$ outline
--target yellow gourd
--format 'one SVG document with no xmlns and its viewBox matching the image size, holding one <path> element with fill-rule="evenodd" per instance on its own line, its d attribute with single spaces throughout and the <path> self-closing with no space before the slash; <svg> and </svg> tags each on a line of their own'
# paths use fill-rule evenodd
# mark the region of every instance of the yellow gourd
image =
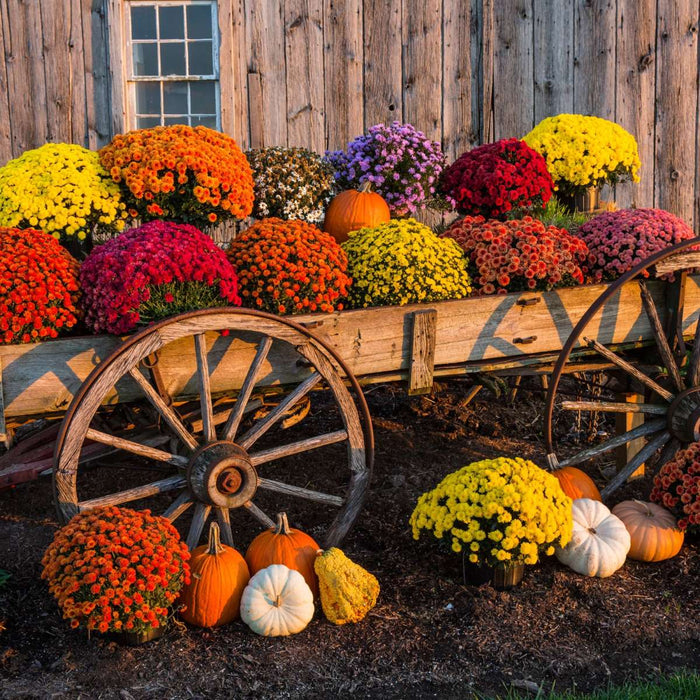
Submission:
<svg viewBox="0 0 700 700">
<path fill-rule="evenodd" d="M 378 581 L 372 574 L 353 562 L 338 548 L 333 547 L 324 551 L 320 550 L 313 566 L 319 579 L 320 598 L 323 611 L 330 622 L 340 625 L 350 622 L 358 622 L 363 619 L 376 603 L 380 588 Z"/>
</svg>

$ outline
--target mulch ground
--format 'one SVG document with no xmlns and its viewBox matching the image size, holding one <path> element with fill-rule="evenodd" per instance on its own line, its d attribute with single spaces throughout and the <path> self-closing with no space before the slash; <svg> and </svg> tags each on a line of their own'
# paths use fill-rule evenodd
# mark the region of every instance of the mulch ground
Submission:
<svg viewBox="0 0 700 700">
<path fill-rule="evenodd" d="M 377 447 L 374 479 L 365 511 L 343 546 L 347 554 L 376 575 L 383 587 L 378 605 L 362 623 L 340 627 L 329 624 L 319 612 L 305 631 L 291 638 L 258 638 L 239 621 L 214 631 L 172 626 L 164 638 L 135 649 L 69 630 L 40 577 L 40 559 L 56 528 L 49 478 L 0 493 L 0 567 L 12 575 L 0 592 L 0 618 L 6 629 L 0 633 L 0 698 L 39 697 L 134 698 L 251 697 L 261 698 L 354 696 L 359 698 L 470 697 L 472 691 L 494 696 L 509 687 L 586 690 L 683 668 L 700 669 L 700 547 L 697 540 L 686 543 L 679 557 L 659 564 L 628 563 L 607 580 L 582 578 L 551 559 L 527 569 L 523 583 L 509 592 L 463 585 L 460 557 L 439 548 L 434 541 L 413 541 L 407 522 L 417 497 L 451 471 L 475 459 L 498 455 L 522 456 L 544 464 L 541 430 L 542 403 L 537 394 L 521 390 L 513 407 L 483 391 L 470 405 L 464 405 L 468 384 L 454 382 L 437 385 L 431 396 L 408 398 L 398 386 L 373 387 L 367 395 L 374 421 Z M 634 482 L 617 493 L 614 501 L 649 495 L 649 479 Z M 322 410 L 310 418 L 322 422 Z M 332 460 L 318 469 L 333 468 Z M 600 473 L 589 472 L 600 484 Z"/>
</svg>

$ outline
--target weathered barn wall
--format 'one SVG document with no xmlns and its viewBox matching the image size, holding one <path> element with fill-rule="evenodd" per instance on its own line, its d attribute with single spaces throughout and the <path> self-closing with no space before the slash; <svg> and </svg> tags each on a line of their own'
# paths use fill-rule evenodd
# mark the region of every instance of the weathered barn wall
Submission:
<svg viewBox="0 0 700 700">
<path fill-rule="evenodd" d="M 697 0 L 219 0 L 223 125 L 243 146 L 302 145 L 318 150 L 340 147 L 374 123 L 396 119 L 411 122 L 442 143 L 450 159 L 479 142 L 523 134 L 545 116 L 565 111 L 595 114 L 617 121 L 637 136 L 644 170 L 640 185 L 619 187 L 615 197 L 621 205 L 659 206 L 677 213 L 700 229 L 700 174 L 698 170 L 698 28 L 700 9 Z M 122 48 L 110 44 L 109 22 L 119 15 L 120 0 L 0 0 L 0 57 L 0 163 L 48 140 L 77 142 L 94 148 L 104 143 L 115 129 L 123 128 L 122 77 L 113 65 Z"/>
</svg>

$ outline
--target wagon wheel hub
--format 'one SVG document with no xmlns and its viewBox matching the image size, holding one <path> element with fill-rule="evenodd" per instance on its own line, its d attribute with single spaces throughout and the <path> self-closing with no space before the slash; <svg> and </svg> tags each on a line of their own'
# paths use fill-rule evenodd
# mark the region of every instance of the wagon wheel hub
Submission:
<svg viewBox="0 0 700 700">
<path fill-rule="evenodd" d="M 257 473 L 246 451 L 234 442 L 226 441 L 217 441 L 204 446 L 194 453 L 187 470 L 187 478 L 191 492 L 198 501 L 215 507 L 232 508 L 240 507 L 251 500 L 257 490 L 258 482 Z"/>
<path fill-rule="evenodd" d="M 694 387 L 683 391 L 677 395 L 669 407 L 667 416 L 668 428 L 672 435 L 684 443 L 700 440 L 700 387 Z"/>
</svg>

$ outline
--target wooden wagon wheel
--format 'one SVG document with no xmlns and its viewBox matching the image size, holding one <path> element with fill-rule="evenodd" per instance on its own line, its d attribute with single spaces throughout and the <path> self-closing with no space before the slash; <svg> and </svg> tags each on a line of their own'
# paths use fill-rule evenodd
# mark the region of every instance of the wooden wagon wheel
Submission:
<svg viewBox="0 0 700 700">
<path fill-rule="evenodd" d="M 326 532 L 325 545 L 338 544 L 348 532 L 362 507 L 371 474 L 373 455 L 373 436 L 368 408 L 355 377 L 333 350 L 301 325 L 273 315 L 250 310 L 224 308 L 187 313 L 153 325 L 127 339 L 89 375 L 74 398 L 63 421 L 55 449 L 54 496 L 60 519 L 65 521 L 80 511 L 103 505 L 129 504 L 167 491 L 175 498 L 163 514 L 173 521 L 188 511 L 192 518 L 187 537 L 188 547 L 197 546 L 208 516 L 217 516 L 225 543 L 233 544 L 230 516 L 233 509 L 245 510 L 263 526 L 272 527 L 274 521 L 256 504 L 256 495 L 296 498 L 338 510 Z M 86 496 L 79 496 L 81 473 L 77 466 L 85 440 L 102 443 L 147 460 L 165 472 L 160 478 L 132 487 L 95 495 L 92 483 Z M 172 435 L 169 449 L 163 449 L 162 435 L 157 447 L 110 434 L 94 426 L 97 411 L 126 381 L 135 391 L 137 386 L 159 415 L 164 429 Z M 185 423 L 164 388 L 162 377 L 148 378 L 151 359 L 171 343 L 184 343 L 197 381 L 191 380 L 202 411 L 197 430 Z M 347 460 L 338 467 L 348 473 L 341 477 L 340 493 L 325 493 L 308 487 L 308 474 L 295 474 L 296 485 L 271 478 L 280 459 L 337 443 L 347 443 Z M 250 349 L 238 385 L 240 389 L 232 409 L 215 413 L 211 378 L 221 367 L 209 367 L 213 345 L 220 340 L 228 341 L 244 337 Z M 327 388 L 333 400 L 337 429 L 292 442 L 278 425 L 314 389 Z M 275 408 L 251 422 L 248 403 L 274 352 L 292 357 L 293 384 L 286 384 Z M 313 475 L 313 459 L 310 453 L 303 464 Z M 269 442 L 276 436 L 278 443 L 261 449 L 258 441 Z"/>
<path fill-rule="evenodd" d="M 600 494 L 604 499 L 615 491 L 643 464 L 661 450 L 659 466 L 669 460 L 680 447 L 700 438 L 700 322 L 696 327 L 691 350 L 687 350 L 683 332 L 684 308 L 688 270 L 700 267 L 700 252 L 680 253 L 700 244 L 700 237 L 677 244 L 650 257 L 615 281 L 601 294 L 584 314 L 569 336 L 554 367 L 547 396 L 544 429 L 550 467 L 576 465 L 644 437 L 646 443 L 611 480 Z M 634 279 L 638 281 L 642 304 L 653 334 L 653 344 L 627 353 L 606 348 L 592 336 L 591 328 L 594 318 L 604 305 L 616 295 L 622 286 Z M 644 415 L 644 422 L 597 445 L 590 446 L 563 460 L 557 460 L 554 444 L 554 413 L 555 405 L 566 411 L 596 411 L 613 414 L 634 412 Z M 603 398 L 595 400 L 571 401 L 562 396 L 561 381 L 564 374 L 575 372 L 577 364 L 589 362 L 592 355 L 645 389 L 645 402 L 633 404 Z M 673 281 L 665 284 L 664 308 L 660 309 L 645 281 L 645 273 L 659 277 L 673 275 Z M 649 372 L 657 360 L 662 372 Z"/>
</svg>

